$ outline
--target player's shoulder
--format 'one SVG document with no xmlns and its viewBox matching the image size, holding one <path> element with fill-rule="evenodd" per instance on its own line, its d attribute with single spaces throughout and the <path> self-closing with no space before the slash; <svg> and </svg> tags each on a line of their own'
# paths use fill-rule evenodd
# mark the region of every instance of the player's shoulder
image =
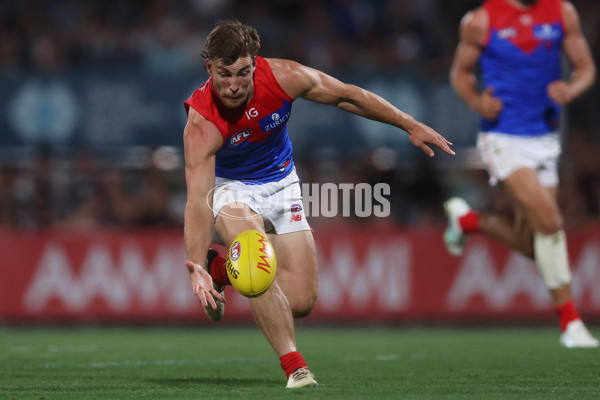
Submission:
<svg viewBox="0 0 600 400">
<path fill-rule="evenodd" d="M 575 6 L 571 1 L 565 0 L 561 0 L 561 11 L 565 22 L 568 26 L 571 24 L 579 24 L 579 16 Z"/>
<path fill-rule="evenodd" d="M 460 28 L 461 36 L 464 40 L 475 42 L 481 44 L 486 36 L 489 25 L 489 14 L 485 7 L 481 6 L 466 13 L 461 20 Z"/>
<path fill-rule="evenodd" d="M 298 97 L 305 91 L 307 86 L 314 80 L 313 74 L 314 70 L 301 64 L 301 63 L 288 59 L 270 58 L 265 58 L 271 68 L 273 74 L 278 83 L 285 92 L 293 99 Z"/>
<path fill-rule="evenodd" d="M 469 29 L 476 30 L 483 30 L 487 29 L 489 22 L 489 17 L 488 12 L 485 7 L 481 6 L 466 13 L 461 20 L 461 26 Z"/>
<path fill-rule="evenodd" d="M 214 153 L 223 146 L 223 139 L 219 129 L 215 124 L 207 119 L 204 115 L 193 108 L 190 108 L 189 110 L 187 123 L 184 130 L 184 145 L 189 149 L 195 149 L 195 151 L 206 151 Z"/>
<path fill-rule="evenodd" d="M 563 24 L 565 31 L 565 35 L 580 35 L 582 31 L 580 17 L 574 4 L 570 1 L 564 0 L 560 0 L 560 5 L 562 17 Z"/>
<path fill-rule="evenodd" d="M 297 71 L 301 66 L 301 64 L 295 61 L 287 59 L 275 58 L 265 58 L 264 60 L 267 62 L 276 77 L 288 74 L 292 74 Z"/>
</svg>

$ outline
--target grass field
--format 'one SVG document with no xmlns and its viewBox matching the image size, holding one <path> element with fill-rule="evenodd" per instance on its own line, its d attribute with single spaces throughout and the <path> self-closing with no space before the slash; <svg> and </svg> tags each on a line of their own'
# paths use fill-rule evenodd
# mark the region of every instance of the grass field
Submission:
<svg viewBox="0 0 600 400">
<path fill-rule="evenodd" d="M 299 347 L 319 382 L 319 387 L 295 391 L 285 390 L 285 377 L 274 354 L 261 334 L 254 328 L 209 329 L 205 328 L 90 328 L 0 329 L 0 399 L 6 399 L 195 399 L 407 399 L 600 399 L 600 350 L 569 350 L 559 347 L 557 330 L 548 328 L 515 329 L 469 328 L 460 329 L 422 328 L 393 328 L 337 329 L 300 327 L 297 333 Z"/>
</svg>

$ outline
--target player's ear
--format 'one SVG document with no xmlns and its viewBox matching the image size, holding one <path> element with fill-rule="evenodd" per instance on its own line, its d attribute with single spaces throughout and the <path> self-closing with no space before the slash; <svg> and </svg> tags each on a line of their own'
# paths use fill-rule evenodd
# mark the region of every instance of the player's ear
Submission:
<svg viewBox="0 0 600 400">
<path fill-rule="evenodd" d="M 205 66 L 207 73 L 211 76 L 212 76 L 211 69 L 212 64 L 211 63 L 210 59 L 207 58 L 206 61 Z"/>
</svg>

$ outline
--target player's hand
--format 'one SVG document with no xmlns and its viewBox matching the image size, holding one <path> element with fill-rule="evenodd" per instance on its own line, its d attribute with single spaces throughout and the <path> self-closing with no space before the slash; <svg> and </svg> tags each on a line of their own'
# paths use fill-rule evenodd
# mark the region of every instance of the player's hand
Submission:
<svg viewBox="0 0 600 400">
<path fill-rule="evenodd" d="M 450 148 L 453 144 L 429 126 L 415 120 L 413 124 L 407 129 L 412 144 L 424 151 L 428 156 L 433 157 L 435 152 L 427 145 L 430 144 L 434 145 L 449 155 L 455 155 L 455 152 Z"/>
<path fill-rule="evenodd" d="M 491 86 L 489 86 L 480 94 L 478 103 L 476 107 L 476 111 L 483 116 L 483 118 L 490 120 L 494 120 L 498 118 L 499 115 L 503 108 L 503 103 L 501 99 L 493 95 L 495 89 Z"/>
<path fill-rule="evenodd" d="M 188 260 L 185 264 L 188 270 L 190 281 L 192 285 L 193 293 L 197 296 L 203 307 L 206 307 L 210 304 L 213 309 L 217 309 L 217 305 L 215 299 L 222 301 L 224 303 L 226 302 L 224 297 L 214 289 L 212 277 L 210 275 L 201 265 L 194 263 Z"/>
<path fill-rule="evenodd" d="M 568 83 L 562 80 L 558 80 L 550 83 L 547 87 L 547 92 L 550 98 L 556 103 L 560 105 L 564 105 L 570 103 L 573 99 L 573 95 Z"/>
</svg>

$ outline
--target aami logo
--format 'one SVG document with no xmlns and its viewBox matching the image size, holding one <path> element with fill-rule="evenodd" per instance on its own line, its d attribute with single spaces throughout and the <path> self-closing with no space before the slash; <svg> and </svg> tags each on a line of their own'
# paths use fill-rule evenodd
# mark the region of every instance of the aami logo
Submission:
<svg viewBox="0 0 600 400">
<path fill-rule="evenodd" d="M 236 146 L 243 142 L 249 137 L 251 136 L 251 130 L 247 129 L 242 131 L 241 131 L 234 134 L 230 139 L 230 147 Z"/>
<path fill-rule="evenodd" d="M 239 241 L 235 241 L 237 242 L 233 243 L 230 249 L 229 258 L 233 261 L 237 261 L 240 256 L 241 252 L 241 245 Z"/>
</svg>

